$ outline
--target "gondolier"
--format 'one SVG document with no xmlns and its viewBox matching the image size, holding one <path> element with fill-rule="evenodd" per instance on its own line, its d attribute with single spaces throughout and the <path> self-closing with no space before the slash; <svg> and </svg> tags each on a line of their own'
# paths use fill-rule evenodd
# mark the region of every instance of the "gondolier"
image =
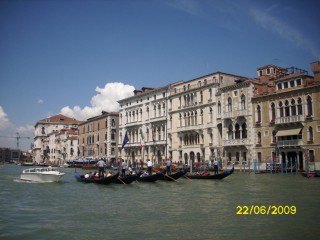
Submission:
<svg viewBox="0 0 320 240">
<path fill-rule="evenodd" d="M 104 177 L 104 172 L 106 163 L 105 165 L 105 163 L 101 158 L 97 163 L 97 164 L 99 171 L 99 175 L 100 179 L 102 177 Z"/>
<path fill-rule="evenodd" d="M 171 174 L 171 159 L 167 159 L 166 162 L 166 174 L 169 175 Z"/>
<path fill-rule="evenodd" d="M 151 160 L 149 159 L 147 163 L 147 172 L 150 174 L 148 175 L 152 175 L 152 169 L 153 165 Z"/>
</svg>

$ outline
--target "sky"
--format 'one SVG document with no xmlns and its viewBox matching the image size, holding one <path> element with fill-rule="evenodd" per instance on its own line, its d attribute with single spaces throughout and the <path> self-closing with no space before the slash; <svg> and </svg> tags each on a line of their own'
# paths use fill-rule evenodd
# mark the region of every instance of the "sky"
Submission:
<svg viewBox="0 0 320 240">
<path fill-rule="evenodd" d="M 81 120 L 98 115 L 103 111 L 119 111 L 118 100 L 134 95 L 132 90 L 144 87 L 159 87 L 181 80 L 187 81 L 202 76 L 219 71 L 247 77 L 256 77 L 256 68 L 272 63 L 281 67 L 296 67 L 306 70 L 313 76 L 310 66 L 311 62 L 320 60 L 320 1 L 312 0 L 271 0 L 267 1 L 251 0 L 89 0 L 0 0 L 0 136 L 15 137 L 17 132 L 23 137 L 31 138 L 20 138 L 20 149 L 25 150 L 29 149 L 34 137 L 34 126 L 38 121 L 60 113 Z M 16 147 L 16 139 L 0 137 L 0 147 Z"/>
</svg>

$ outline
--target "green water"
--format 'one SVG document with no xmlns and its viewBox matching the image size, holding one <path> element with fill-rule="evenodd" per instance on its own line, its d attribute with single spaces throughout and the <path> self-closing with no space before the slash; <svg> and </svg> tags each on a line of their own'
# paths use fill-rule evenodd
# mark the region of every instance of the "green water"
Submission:
<svg viewBox="0 0 320 240">
<path fill-rule="evenodd" d="M 77 182 L 73 176 L 74 169 L 62 169 L 66 174 L 60 183 L 26 183 L 18 180 L 20 172 L 26 167 L 11 165 L 6 165 L 0 168 L 0 239 L 69 239 L 209 239 L 319 239 L 320 229 L 320 178 L 307 179 L 299 175 L 263 174 L 258 175 L 238 172 L 222 180 L 190 180 L 183 178 L 175 182 L 140 183 L 136 182 L 129 185 L 107 185 L 85 184 Z M 296 206 L 296 214 L 264 215 L 260 214 L 236 215 L 238 205 L 243 206 L 270 206 Z"/>
</svg>

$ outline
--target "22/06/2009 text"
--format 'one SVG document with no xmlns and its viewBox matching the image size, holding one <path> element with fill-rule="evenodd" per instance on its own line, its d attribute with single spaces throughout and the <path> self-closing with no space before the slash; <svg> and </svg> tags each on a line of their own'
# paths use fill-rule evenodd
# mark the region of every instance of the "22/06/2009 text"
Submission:
<svg viewBox="0 0 320 240">
<path fill-rule="evenodd" d="M 242 206 L 236 206 L 237 211 L 236 214 L 239 215 L 281 215 L 285 214 L 286 215 L 290 214 L 293 215 L 297 213 L 297 207 L 295 206 L 285 206 L 265 205 L 260 205 L 262 206 L 257 205 L 253 205 L 249 206 L 244 205 Z"/>
</svg>

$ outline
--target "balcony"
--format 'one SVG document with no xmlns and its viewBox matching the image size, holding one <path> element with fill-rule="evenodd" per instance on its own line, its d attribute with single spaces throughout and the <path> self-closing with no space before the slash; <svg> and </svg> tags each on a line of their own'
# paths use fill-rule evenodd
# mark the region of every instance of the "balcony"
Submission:
<svg viewBox="0 0 320 240">
<path fill-rule="evenodd" d="M 236 115 L 237 117 L 246 116 L 247 114 L 247 110 L 245 109 L 241 109 L 243 110 L 238 110 L 236 111 Z"/>
<path fill-rule="evenodd" d="M 303 141 L 300 139 L 295 139 L 293 140 L 281 140 L 277 142 L 277 146 L 280 147 L 284 147 L 297 146 L 301 146 L 303 145 Z"/>
<path fill-rule="evenodd" d="M 231 111 L 227 112 L 224 112 L 223 116 L 224 120 L 226 118 L 232 118 L 233 116 L 233 112 Z"/>
<path fill-rule="evenodd" d="M 283 124 L 294 123 L 298 123 L 302 121 L 304 121 L 304 119 L 303 115 L 294 115 L 296 116 L 291 116 L 276 118 L 276 124 Z"/>
<path fill-rule="evenodd" d="M 185 131 L 197 130 L 201 130 L 205 127 L 204 126 L 203 124 L 199 124 L 197 125 L 186 126 L 178 127 L 177 130 L 178 132 Z"/>
<path fill-rule="evenodd" d="M 249 142 L 249 140 L 245 138 L 246 139 L 236 139 L 224 140 L 223 142 L 224 146 L 232 146 L 247 145 Z"/>
</svg>

